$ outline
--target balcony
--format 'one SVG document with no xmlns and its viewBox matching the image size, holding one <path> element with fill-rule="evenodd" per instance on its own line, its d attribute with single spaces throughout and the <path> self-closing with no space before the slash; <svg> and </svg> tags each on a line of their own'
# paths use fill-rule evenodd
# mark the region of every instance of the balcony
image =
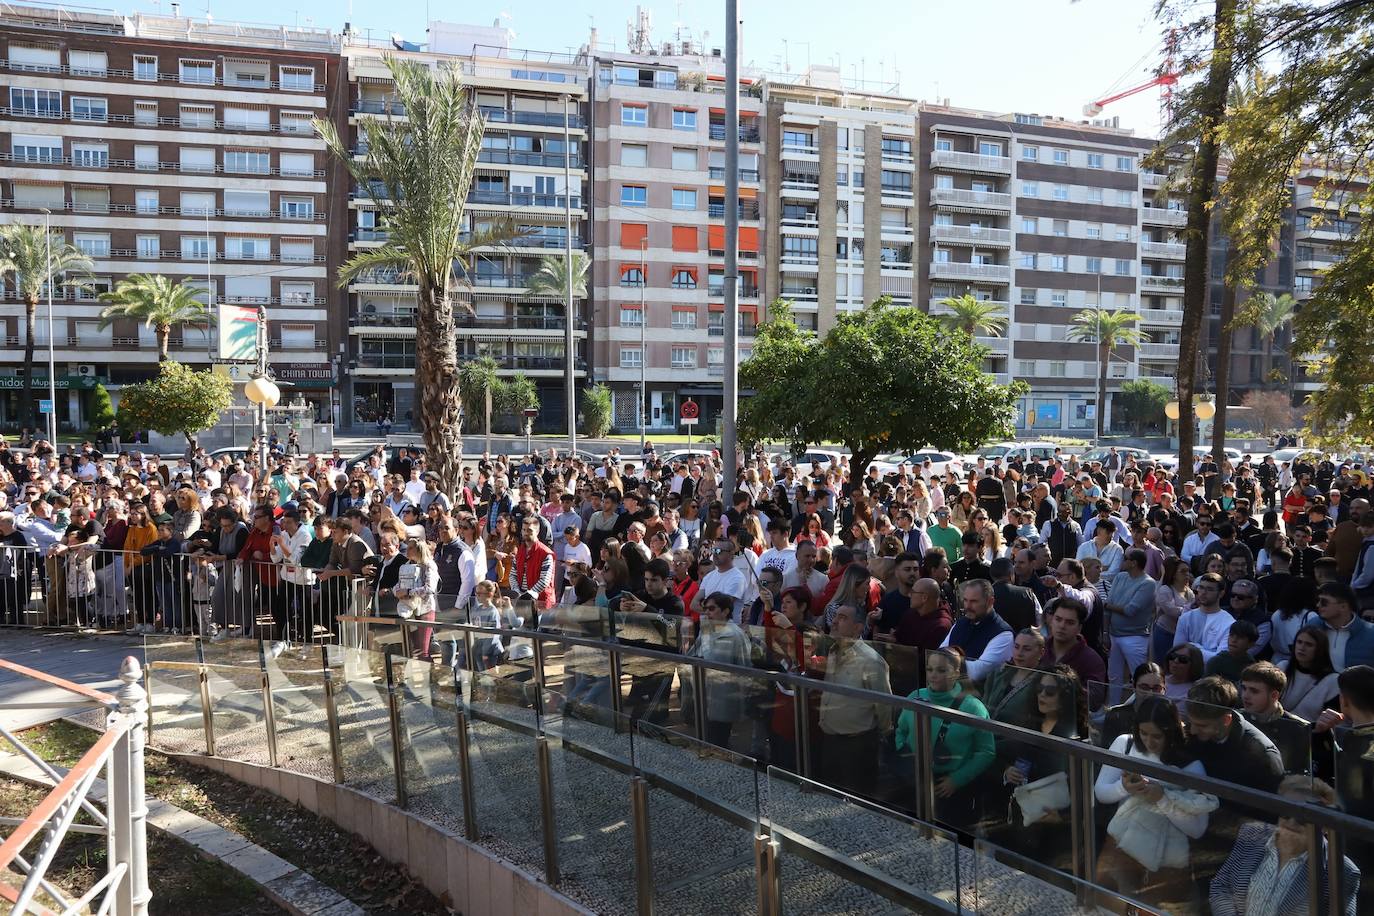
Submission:
<svg viewBox="0 0 1374 916">
<path fill-rule="evenodd" d="M 565 167 L 565 156 L 558 153 L 545 153 L 514 150 L 484 149 L 479 152 L 478 161 L 486 163 L 554 168 L 561 169 Z M 579 170 L 583 168 L 582 159 L 573 156 L 568 164 L 568 168 Z"/>
<path fill-rule="evenodd" d="M 780 187 L 783 193 L 795 191 L 815 194 L 819 192 L 819 178 L 810 179 L 795 177 L 784 177 L 780 183 Z"/>
<path fill-rule="evenodd" d="M 749 183 L 757 183 L 759 180 L 759 172 L 755 169 L 744 169 L 742 168 L 738 170 L 739 174 L 739 181 Z M 708 175 L 711 180 L 723 180 L 726 174 L 724 167 L 712 166 L 708 168 Z"/>
<path fill-rule="evenodd" d="M 88 204 L 68 202 L 52 203 L 43 200 L 0 198 L 0 209 L 62 212 L 66 211 L 90 214 L 108 214 L 112 213 L 135 214 L 139 216 L 177 215 L 202 219 L 206 216 L 221 216 L 235 218 L 323 222 L 326 218 L 325 211 L 317 210 L 301 213 L 262 210 L 203 208 L 185 208 L 166 206 L 139 208 L 132 204 Z"/>
<path fill-rule="evenodd" d="M 795 302 L 813 303 L 818 301 L 818 289 L 814 287 L 785 287 L 780 291 L 779 296 L 784 299 L 791 300 Z"/>
<path fill-rule="evenodd" d="M 1146 223 L 1176 227 L 1185 227 L 1188 219 L 1188 210 L 1147 206 L 1140 210 L 1142 223 Z"/>
<path fill-rule="evenodd" d="M 301 170 L 272 168 L 227 168 L 219 163 L 193 164 L 176 161 L 134 160 L 107 157 L 70 156 L 12 152 L 0 152 L 0 162 L 42 166 L 46 168 L 65 167 L 90 171 L 100 170 L 154 172 L 173 172 L 197 174 L 213 174 L 320 178 L 325 176 L 324 169 Z"/>
<path fill-rule="evenodd" d="M 760 211 L 757 203 L 750 206 L 742 204 L 738 207 L 739 219 L 747 221 L 757 221 L 760 217 Z M 725 204 L 710 203 L 708 207 L 708 217 L 712 219 L 724 219 L 725 213 Z"/>
<path fill-rule="evenodd" d="M 1010 347 L 1010 343 L 1008 339 L 1000 337 L 976 336 L 975 342 L 989 350 L 992 356 L 1000 356 L 1005 357 L 1009 355 Z"/>
<path fill-rule="evenodd" d="M 1004 192 L 976 191 L 967 189 L 932 188 L 929 200 L 933 206 L 947 206 L 999 212 L 1010 211 L 1012 204 L 1012 195 Z"/>
<path fill-rule="evenodd" d="M 350 107 L 350 114 L 378 114 L 405 117 L 405 108 L 402 103 L 388 99 L 364 99 L 355 100 Z"/>
<path fill-rule="evenodd" d="M 465 277 L 459 276 L 457 281 L 479 288 L 491 288 L 524 289 L 530 280 L 530 274 L 504 274 L 489 273 L 469 275 Z"/>
<path fill-rule="evenodd" d="M 1141 274 L 1140 283 L 1142 290 L 1149 290 L 1171 292 L 1181 292 L 1184 285 L 1184 278 L 1180 276 L 1172 276 Z"/>
<path fill-rule="evenodd" d="M 1146 241 L 1141 243 L 1142 256 L 1175 259 L 1183 259 L 1186 254 L 1186 244 L 1174 242 L 1158 242 Z"/>
<path fill-rule="evenodd" d="M 1142 359 L 1158 359 L 1177 360 L 1179 353 L 1179 345 L 1175 343 L 1140 343 L 1137 348 Z"/>
<path fill-rule="evenodd" d="M 954 243 L 963 243 L 980 246 L 1010 247 L 1011 235 L 1010 230 L 993 228 L 937 224 L 931 227 L 931 241 Z"/>
<path fill-rule="evenodd" d="M 963 262 L 937 262 L 930 263 L 930 277 L 935 278 L 943 278 L 969 280 L 983 280 L 1004 283 L 1010 283 L 1012 268 L 1008 265 L 986 264 L 978 264 Z"/>
<path fill-rule="evenodd" d="M 748 127 L 741 125 L 738 133 L 739 141 L 743 143 L 760 143 L 760 131 L 755 127 Z M 725 124 L 712 123 L 709 128 L 709 138 L 714 141 L 724 141 L 726 134 Z"/>
<path fill-rule="evenodd" d="M 909 204 L 914 201 L 914 191 L 910 185 L 880 185 L 880 195 L 881 197 Z"/>
<path fill-rule="evenodd" d="M 386 230 L 371 228 L 362 228 L 350 233 L 349 241 L 356 243 L 382 243 L 387 242 L 390 238 L 390 233 Z"/>
<path fill-rule="evenodd" d="M 534 112 L 506 110 L 489 106 L 479 106 L 479 109 L 489 125 L 494 124 L 514 124 L 563 128 L 565 119 L 561 113 Z M 568 127 L 572 129 L 583 129 L 585 125 L 583 118 L 576 114 L 570 114 L 567 119 Z"/>
<path fill-rule="evenodd" d="M 1157 189 L 1162 185 L 1166 177 L 1164 173 L 1150 171 L 1146 171 L 1141 173 L 1142 186 L 1147 189 Z"/>
<path fill-rule="evenodd" d="M 780 220 L 780 227 L 787 228 L 817 229 L 819 225 L 817 213 L 811 213 L 800 217 L 782 217 Z"/>
<path fill-rule="evenodd" d="M 975 153 L 941 150 L 936 150 L 931 152 L 931 167 L 938 169 L 955 170 L 994 174 L 1011 175 L 1011 157 L 984 155 Z"/>
<path fill-rule="evenodd" d="M 781 155 L 785 158 L 789 157 L 806 159 L 817 157 L 819 153 L 819 148 L 815 145 L 784 142 L 780 148 Z"/>
<path fill-rule="evenodd" d="M 927 310 L 929 314 L 935 316 L 953 314 L 953 310 L 943 302 L 943 298 L 932 298 L 928 303 Z M 1011 314 L 1009 302 L 997 300 L 979 300 L 985 304 L 999 310 L 1005 315 Z"/>
<path fill-rule="evenodd" d="M 1181 324 L 1183 315 L 1182 310 L 1141 308 L 1138 312 L 1141 316 L 1144 325 L 1154 325 L 1177 326 Z"/>
<path fill-rule="evenodd" d="M 565 195 L 547 194 L 539 194 L 526 192 L 471 190 L 468 196 L 468 203 L 475 205 L 563 208 L 581 209 L 580 197 L 569 197 Z"/>
<path fill-rule="evenodd" d="M 1326 270 L 1344 259 L 1337 256 L 1316 257 L 1311 256 L 1295 259 L 1294 266 L 1295 271 L 1318 272 Z"/>
</svg>

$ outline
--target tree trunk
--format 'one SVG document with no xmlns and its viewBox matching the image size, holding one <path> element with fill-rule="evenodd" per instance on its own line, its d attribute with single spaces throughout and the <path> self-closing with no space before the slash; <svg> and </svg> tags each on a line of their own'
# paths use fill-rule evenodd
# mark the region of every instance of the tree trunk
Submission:
<svg viewBox="0 0 1374 916">
<path fill-rule="evenodd" d="M 1195 391 L 1201 330 L 1207 307 L 1209 244 L 1211 217 L 1208 205 L 1214 197 L 1219 157 L 1218 128 L 1225 119 L 1226 104 L 1233 68 L 1233 36 L 1237 0 L 1215 0 L 1212 54 L 1198 124 L 1200 134 L 1189 185 L 1183 305 L 1177 388 L 1179 407 L 1179 470 L 1181 474 L 1190 467 L 1195 448 L 1193 396 Z"/>
<path fill-rule="evenodd" d="M 37 301 L 26 301 L 26 311 L 25 316 L 26 338 L 24 355 L 25 377 L 20 409 L 21 429 L 26 429 L 32 426 L 33 416 L 34 337 L 35 333 Z"/>
<path fill-rule="evenodd" d="M 418 297 L 416 345 L 416 384 L 415 415 L 421 428 L 426 449 L 426 467 L 438 473 L 442 491 L 451 496 L 460 492 L 462 456 L 460 382 L 452 302 L 445 291 L 422 283 Z"/>
<path fill-rule="evenodd" d="M 1227 408 L 1229 400 L 1230 375 L 1234 332 L 1231 327 L 1234 317 L 1237 293 L 1233 284 L 1227 280 L 1224 285 L 1218 329 L 1216 381 L 1216 398 L 1211 451 L 1219 466 L 1223 457 L 1226 434 Z M 1227 272 L 1229 278 L 1231 263 L 1228 257 Z"/>
<path fill-rule="evenodd" d="M 1110 348 L 1099 341 L 1099 376 L 1097 382 L 1097 387 L 1095 419 L 1095 445 L 1103 438 L 1105 423 L 1105 407 L 1107 380 L 1109 370 Z"/>
<path fill-rule="evenodd" d="M 170 333 L 171 329 L 169 325 L 156 325 L 155 332 L 157 337 L 159 350 L 159 363 L 166 362 L 169 360 L 169 351 Z"/>
<path fill-rule="evenodd" d="M 484 449 L 488 456 L 490 455 L 491 444 L 493 401 L 493 391 L 488 379 L 488 383 L 484 390 Z"/>
</svg>

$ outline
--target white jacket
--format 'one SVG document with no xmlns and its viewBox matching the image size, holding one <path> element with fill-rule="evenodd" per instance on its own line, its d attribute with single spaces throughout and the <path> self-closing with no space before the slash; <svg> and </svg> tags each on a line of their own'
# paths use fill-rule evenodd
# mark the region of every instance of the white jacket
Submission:
<svg viewBox="0 0 1374 916">
<path fill-rule="evenodd" d="M 1150 802 L 1129 793 L 1122 783 L 1122 769 L 1104 765 L 1095 782 L 1095 794 L 1099 804 L 1120 804 L 1108 826 L 1108 831 L 1121 849 L 1149 871 L 1155 871 L 1162 867 L 1182 868 L 1188 865 L 1190 840 L 1202 837 L 1206 832 L 1209 814 L 1218 807 L 1219 802 L 1214 796 L 1161 783 L 1164 793 L 1158 802 Z M 1129 756 L 1158 763 L 1159 759 L 1136 745 L 1130 733 L 1116 737 L 1109 749 Z M 1206 775 L 1201 763 L 1194 761 L 1181 769 L 1195 775 Z"/>
</svg>

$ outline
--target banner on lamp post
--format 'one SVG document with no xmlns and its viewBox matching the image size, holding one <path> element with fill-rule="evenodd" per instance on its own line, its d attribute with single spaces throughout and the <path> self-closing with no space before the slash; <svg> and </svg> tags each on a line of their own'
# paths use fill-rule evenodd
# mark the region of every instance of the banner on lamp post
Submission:
<svg viewBox="0 0 1374 916">
<path fill-rule="evenodd" d="M 258 311 L 255 307 L 223 304 L 218 309 L 219 359 L 229 361 L 252 361 L 257 357 Z"/>
</svg>

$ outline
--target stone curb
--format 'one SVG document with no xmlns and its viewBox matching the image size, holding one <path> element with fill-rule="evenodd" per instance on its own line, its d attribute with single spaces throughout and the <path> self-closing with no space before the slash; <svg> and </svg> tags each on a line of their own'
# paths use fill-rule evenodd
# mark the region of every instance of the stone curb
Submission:
<svg viewBox="0 0 1374 916">
<path fill-rule="evenodd" d="M 159 799 L 148 799 L 148 825 L 193 846 L 204 858 L 219 861 L 257 885 L 266 896 L 295 916 L 365 916 L 366 911 L 301 869 L 234 832 Z M 52 781 L 42 770 L 21 755 L 0 751 L 0 774 L 40 787 L 52 787 Z M 88 796 L 94 801 L 103 802 L 105 798 L 105 780 L 96 779 Z M 65 773 L 65 768 L 53 767 L 60 773 Z"/>
</svg>

